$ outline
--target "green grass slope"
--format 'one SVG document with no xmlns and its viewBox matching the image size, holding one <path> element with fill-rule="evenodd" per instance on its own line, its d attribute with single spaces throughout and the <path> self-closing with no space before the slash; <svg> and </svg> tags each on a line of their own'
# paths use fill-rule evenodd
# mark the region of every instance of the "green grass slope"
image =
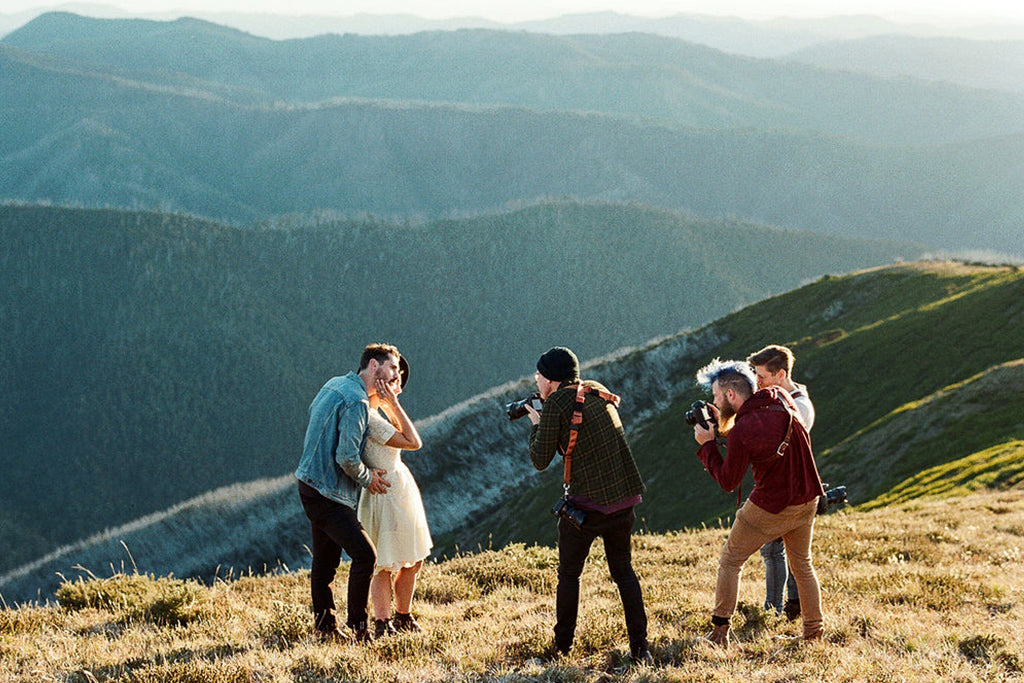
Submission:
<svg viewBox="0 0 1024 683">
<path fill-rule="evenodd" d="M 890 414 L 852 435 L 825 453 L 830 471 L 840 471 L 862 483 L 865 507 L 878 507 L 925 495 L 953 495 L 978 488 L 1014 485 L 1024 479 L 1024 359 L 997 366 L 918 401 L 899 407 Z M 863 453 L 884 453 L 886 457 L 865 459 Z"/>
<path fill-rule="evenodd" d="M 677 383 L 671 408 L 640 420 L 630 428 L 631 445 L 649 489 L 638 514 L 648 529 L 659 531 L 699 525 L 732 513 L 736 495 L 724 492 L 707 476 L 696 457 L 692 431 L 682 419 L 691 400 L 708 397 L 694 385 L 694 372 L 711 357 L 744 358 L 767 343 L 783 343 L 794 349 L 797 361 L 793 377 L 807 384 L 817 412 L 812 439 L 823 478 L 832 485 L 847 484 L 852 503 L 865 503 L 923 472 L 974 457 L 963 468 L 1012 452 L 1012 444 L 1024 438 L 1019 341 L 1024 337 L 1024 270 L 1013 267 L 987 267 L 948 263 L 915 263 L 826 278 L 743 309 L 704 328 L 700 333 L 721 340 L 692 366 L 666 368 Z M 515 541 L 553 542 L 554 529 L 546 509 L 558 496 L 561 471 L 551 466 L 533 489 L 519 491 L 514 499 L 445 538 L 446 548 L 471 549 Z M 960 482 L 961 488 L 1016 482 L 1020 474 L 1009 461 L 977 475 L 975 483 Z M 650 371 L 640 365 L 647 348 L 634 356 L 638 372 Z M 903 500 L 912 488 L 908 482 L 892 500 Z M 509 518 L 507 509 L 522 511 Z M 627 394 L 626 401 L 643 401 Z"/>
</svg>

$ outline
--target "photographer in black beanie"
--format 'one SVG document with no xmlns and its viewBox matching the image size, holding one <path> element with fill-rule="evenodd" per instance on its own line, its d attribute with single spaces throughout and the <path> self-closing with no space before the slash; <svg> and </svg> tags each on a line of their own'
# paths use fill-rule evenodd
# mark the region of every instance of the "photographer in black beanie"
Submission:
<svg viewBox="0 0 1024 683">
<path fill-rule="evenodd" d="M 558 520 L 558 543 L 559 559 L 554 648 L 560 653 L 567 654 L 573 643 L 578 611 L 579 581 L 593 541 L 600 536 L 603 540 L 610 574 L 618 588 L 623 605 L 632 659 L 637 664 L 649 664 L 653 661 L 647 645 L 647 622 L 641 587 L 631 563 L 631 534 L 636 519 L 634 508 L 640 501 L 644 487 L 625 436 L 617 408 L 619 398 L 595 381 L 580 380 L 578 358 L 569 348 L 555 347 L 544 353 L 537 362 L 536 384 L 544 404 L 540 412 L 527 405 L 528 415 L 532 424 L 529 440 L 531 460 L 538 470 L 546 469 L 556 454 L 570 454 L 565 459 L 567 513 L 563 511 Z M 572 423 L 577 404 L 581 399 L 580 420 L 575 439 L 571 442 Z"/>
</svg>

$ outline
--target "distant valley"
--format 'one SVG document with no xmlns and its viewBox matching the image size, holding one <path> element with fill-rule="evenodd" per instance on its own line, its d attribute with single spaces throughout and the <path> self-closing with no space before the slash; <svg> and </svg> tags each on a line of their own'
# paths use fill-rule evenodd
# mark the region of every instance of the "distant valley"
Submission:
<svg viewBox="0 0 1024 683">
<path fill-rule="evenodd" d="M 912 473 L 960 461 L 930 442 L 896 444 L 894 435 L 909 428 L 904 404 L 971 396 L 1018 371 L 1019 269 L 1024 255 L 1024 92 L 1013 84 L 1022 60 L 1019 43 L 912 30 L 882 39 L 883 24 L 865 18 L 791 24 L 667 20 L 659 30 L 608 31 L 616 17 L 595 16 L 514 32 L 492 26 L 386 35 L 327 35 L 275 41 L 202 19 L 96 19 L 57 11 L 36 17 L 0 39 L 0 371 L 2 379 L 0 513 L 0 575 L 64 547 L 63 553 L 20 573 L 17 591 L 73 554 L 85 561 L 110 555 L 103 529 L 123 529 L 158 571 L 204 574 L 219 564 L 302 562 L 302 551 L 274 540 L 296 520 L 286 476 L 295 464 L 308 401 L 327 377 L 352 369 L 363 343 L 387 339 L 407 351 L 415 371 L 405 404 L 436 440 L 418 464 L 443 547 L 546 538 L 528 515 L 492 537 L 486 530 L 512 495 L 524 510 L 546 505 L 548 481 L 520 468 L 521 429 L 501 416 L 500 401 L 521 393 L 538 352 L 565 343 L 638 402 L 630 419 L 652 486 L 645 524 L 664 530 L 718 518 L 729 506 L 718 498 L 666 496 L 658 480 L 688 481 L 701 474 L 677 462 L 677 409 L 692 396 L 692 366 L 713 353 L 743 354 L 770 340 L 793 343 L 827 415 L 815 443 L 849 464 L 874 442 L 902 448 L 912 466 L 850 470 L 875 500 L 918 489 Z M 985 429 L 983 440 L 954 440 L 969 458 L 1013 442 L 1015 431 Z M 218 529 L 210 514 L 238 527 L 222 545 L 191 536 L 193 528 Z M 953 344 L 962 358 L 939 363 L 929 342 Z M 878 395 L 852 367 L 873 368 Z M 443 464 L 474 475 L 457 486 Z M 236 515 L 254 507 L 273 511 L 242 521 Z M 189 558 L 181 543 L 209 549 Z"/>
</svg>

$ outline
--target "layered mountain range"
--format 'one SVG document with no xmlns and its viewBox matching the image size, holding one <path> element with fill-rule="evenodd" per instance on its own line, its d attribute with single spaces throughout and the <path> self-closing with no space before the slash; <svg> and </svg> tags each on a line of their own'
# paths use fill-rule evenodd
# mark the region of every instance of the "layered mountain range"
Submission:
<svg viewBox="0 0 1024 683">
<path fill-rule="evenodd" d="M 61 12 L 41 15 L 0 40 L 0 372 L 2 391 L 0 508 L 1 594 L 14 599 L 35 595 L 71 562 L 98 568 L 116 561 L 126 544 L 151 572 L 208 575 L 217 565 L 266 566 L 304 562 L 287 473 L 294 467 L 309 399 L 326 378 L 352 369 L 365 342 L 397 342 L 415 367 L 405 405 L 423 424 L 429 447 L 416 461 L 441 551 L 516 540 L 551 540 L 545 511 L 552 483 L 522 467 L 520 429 L 502 416 L 500 403 L 523 392 L 536 355 L 553 344 L 572 345 L 593 372 L 637 401 L 626 413 L 650 486 L 644 523 L 661 530 L 699 524 L 728 513 L 728 500 L 701 493 L 679 424 L 680 408 L 695 397 L 692 369 L 715 354 L 742 356 L 768 341 L 792 344 L 825 417 L 815 443 L 847 467 L 825 470 L 873 501 L 902 498 L 926 486 L 912 474 L 959 461 L 930 441 L 897 443 L 917 400 L 939 407 L 973 400 L 1018 370 L 1019 272 L 1012 267 L 914 265 L 862 271 L 931 255 L 1013 263 L 1024 255 L 1024 96 L 1011 77 L 1021 62 L 1018 44 L 925 36 L 878 38 L 864 25 L 752 57 L 657 32 L 438 30 L 397 35 L 327 35 L 275 41 L 202 20 L 93 19 Z M 995 428 L 991 439 L 949 439 L 977 461 L 1020 436 Z M 853 463 L 871 443 L 910 454 L 899 468 Z M 507 524 L 508 506 L 525 511 Z"/>
<path fill-rule="evenodd" d="M 847 236 L 896 237 L 947 250 L 1022 254 L 1024 93 L 823 68 L 786 61 L 743 57 L 672 38 L 641 33 L 567 36 L 475 30 L 392 36 L 328 35 L 278 42 L 194 19 L 165 22 L 93 19 L 57 13 L 40 16 L 0 42 L 0 85 L 5 93 L 0 198 L 187 212 L 239 224 L 293 214 L 373 215 L 406 220 L 492 211 L 511 203 L 558 197 L 656 205 L 706 218 L 733 216 L 759 223 Z"/>
</svg>

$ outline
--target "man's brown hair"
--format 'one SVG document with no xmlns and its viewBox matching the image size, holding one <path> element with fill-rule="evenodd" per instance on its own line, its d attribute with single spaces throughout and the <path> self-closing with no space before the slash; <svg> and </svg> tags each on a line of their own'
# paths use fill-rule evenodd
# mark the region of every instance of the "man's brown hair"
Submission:
<svg viewBox="0 0 1024 683">
<path fill-rule="evenodd" d="M 360 372 L 368 367 L 370 360 L 375 360 L 379 363 L 383 363 L 389 355 L 394 355 L 396 359 L 400 359 L 401 355 L 396 346 L 384 343 L 372 343 L 365 347 L 362 354 L 358 370 Z"/>
<path fill-rule="evenodd" d="M 786 370 L 787 376 L 791 376 L 794 362 L 794 357 L 792 352 L 789 348 L 779 345 L 769 345 L 748 357 L 747 362 L 753 366 L 763 366 L 772 374 L 776 373 L 780 370 Z"/>
</svg>

